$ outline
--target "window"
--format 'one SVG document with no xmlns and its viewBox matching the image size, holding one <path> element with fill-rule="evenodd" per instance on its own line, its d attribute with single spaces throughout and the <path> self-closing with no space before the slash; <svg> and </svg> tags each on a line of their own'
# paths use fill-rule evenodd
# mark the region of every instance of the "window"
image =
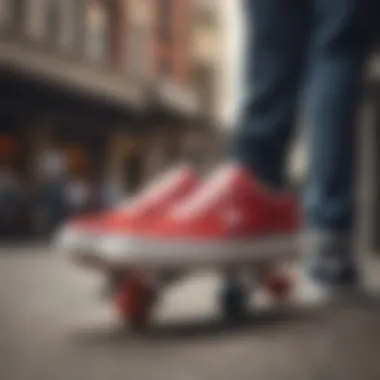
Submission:
<svg viewBox="0 0 380 380">
<path fill-rule="evenodd" d="M 61 18 L 60 5 L 59 0 L 47 0 L 46 7 L 46 19 L 47 35 L 50 40 L 55 43 L 59 40 Z"/>
<path fill-rule="evenodd" d="M 10 0 L 0 0 L 0 26 L 3 26 L 7 24 L 9 15 Z"/>
<path fill-rule="evenodd" d="M 11 19 L 12 23 L 16 30 L 21 31 L 23 30 L 24 26 L 25 19 L 26 13 L 26 1 L 24 0 L 13 0 L 10 2 L 11 6 Z"/>
<path fill-rule="evenodd" d="M 61 7 L 60 8 L 60 29 L 59 42 L 60 46 L 64 49 L 74 49 L 75 44 L 77 44 L 81 39 L 81 35 L 78 31 L 78 26 L 76 25 L 78 18 L 78 13 L 81 14 L 80 9 L 77 8 L 76 1 L 78 0 L 61 0 L 60 3 Z M 83 25 L 83 18 L 82 23 Z"/>
<path fill-rule="evenodd" d="M 86 27 L 85 38 L 85 49 L 87 57 L 94 61 L 101 63 L 107 61 L 109 54 L 109 45 L 108 14 L 103 2 L 92 0 L 86 10 L 85 21 Z"/>
<path fill-rule="evenodd" d="M 81 1 L 73 0 L 73 12 L 72 16 L 73 20 L 73 49 L 80 55 L 86 54 L 86 41 L 87 37 L 86 33 L 87 31 L 86 16 L 88 4 Z"/>
<path fill-rule="evenodd" d="M 172 32 L 171 28 L 172 24 L 172 18 L 174 2 L 173 0 L 159 0 L 158 10 L 159 30 L 158 29 L 159 38 L 166 42 L 170 41 Z"/>
<path fill-rule="evenodd" d="M 87 34 L 86 50 L 88 58 L 94 61 L 99 62 L 104 62 L 107 60 L 108 52 L 108 39 L 106 31 L 104 27 L 99 26 L 97 27 L 90 27 Z"/>
<path fill-rule="evenodd" d="M 147 44 L 146 34 L 146 30 L 143 26 L 139 26 L 135 25 L 131 30 L 129 46 L 129 65 L 130 71 L 132 75 L 137 74 L 144 74 L 147 63 L 148 58 L 146 54 Z"/>
</svg>

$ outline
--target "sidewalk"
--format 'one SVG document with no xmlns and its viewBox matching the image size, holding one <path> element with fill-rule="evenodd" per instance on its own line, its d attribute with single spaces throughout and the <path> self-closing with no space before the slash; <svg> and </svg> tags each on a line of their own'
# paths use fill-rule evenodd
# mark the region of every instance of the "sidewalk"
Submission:
<svg viewBox="0 0 380 380">
<path fill-rule="evenodd" d="M 157 311 L 155 324 L 149 333 L 140 337 L 121 330 L 111 305 L 99 300 L 98 293 L 102 278 L 97 274 L 80 270 L 46 251 L 38 252 L 39 247 L 14 247 L 14 251 L 0 249 L 0 354 L 2 358 L 0 365 L 0 378 L 6 380 L 32 380 L 36 379 L 75 380 L 91 379 L 96 380 L 256 380 L 380 380 L 380 367 L 378 360 L 380 349 L 380 308 L 352 308 L 305 315 L 271 316 L 252 319 L 251 323 L 237 328 L 231 328 L 218 322 L 215 296 L 218 280 L 215 276 L 206 274 L 190 278 L 164 294 Z M 368 278 L 373 288 L 380 285 L 379 264 L 368 262 Z"/>
</svg>

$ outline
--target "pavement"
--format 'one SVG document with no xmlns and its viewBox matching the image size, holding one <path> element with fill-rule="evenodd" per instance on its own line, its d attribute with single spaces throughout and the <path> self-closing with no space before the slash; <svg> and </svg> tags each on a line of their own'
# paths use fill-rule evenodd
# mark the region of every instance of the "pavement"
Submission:
<svg viewBox="0 0 380 380">
<path fill-rule="evenodd" d="M 218 322 L 215 293 L 220 279 L 213 273 L 197 273 L 177 284 L 167 291 L 158 305 L 153 326 L 145 335 L 138 335 L 122 328 L 110 304 L 99 297 L 103 278 L 98 273 L 87 272 L 64 261 L 42 247 L 24 245 L 0 248 L 0 380 L 7 380 L 162 380 L 299 380 L 339 380 L 380 379 L 380 305 L 350 306 L 339 309 L 308 313 L 292 312 L 278 315 L 272 310 L 261 309 L 246 325 L 231 327 Z M 374 260 L 366 264 L 368 280 L 373 288 L 380 288 L 379 264 Z"/>
</svg>

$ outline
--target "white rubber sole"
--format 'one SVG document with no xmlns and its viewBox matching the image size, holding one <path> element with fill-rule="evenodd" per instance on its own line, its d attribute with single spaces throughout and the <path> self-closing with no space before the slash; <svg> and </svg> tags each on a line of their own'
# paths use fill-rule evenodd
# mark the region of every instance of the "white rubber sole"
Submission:
<svg viewBox="0 0 380 380">
<path fill-rule="evenodd" d="M 75 256 L 85 254 L 90 254 L 97 249 L 99 240 L 102 237 L 98 233 L 86 230 L 80 230 L 82 229 L 64 227 L 63 229 L 58 232 L 53 240 L 52 245 L 52 249 L 56 252 L 61 255 L 71 256 Z"/>
<path fill-rule="evenodd" d="M 96 250 L 92 253 L 97 260 L 111 266 L 154 268 L 177 268 L 214 266 L 247 265 L 253 265 L 269 261 L 278 261 L 292 259 L 299 255 L 299 243 L 297 235 L 281 235 L 251 239 L 227 240 L 214 241 L 147 239 L 129 236 L 110 236 L 99 239 Z"/>
<path fill-rule="evenodd" d="M 231 265 L 253 265 L 269 261 L 278 261 L 291 259 L 297 257 L 299 250 L 299 242 L 296 235 L 279 235 L 252 239 L 218 240 L 211 241 L 178 239 L 150 239 L 136 236 L 118 235 L 105 236 L 99 233 L 71 228 L 64 228 L 57 234 L 53 244 L 53 249 L 62 255 L 66 256 L 70 259 L 86 265 L 108 268 L 121 267 L 134 267 L 158 269 L 163 269 L 216 266 L 227 267 Z"/>
</svg>

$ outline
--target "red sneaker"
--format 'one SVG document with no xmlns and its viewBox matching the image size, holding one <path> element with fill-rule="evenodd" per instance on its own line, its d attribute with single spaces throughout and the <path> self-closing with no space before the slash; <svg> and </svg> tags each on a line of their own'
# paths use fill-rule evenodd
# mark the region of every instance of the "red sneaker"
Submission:
<svg viewBox="0 0 380 380">
<path fill-rule="evenodd" d="M 173 204 L 186 195 L 196 187 L 198 183 L 198 177 L 194 170 L 189 166 L 181 166 L 171 170 L 151 183 L 145 190 L 134 198 L 121 204 L 114 210 L 89 216 L 79 218 L 69 222 L 58 234 L 56 242 L 57 246 L 67 252 L 74 253 L 81 251 L 91 252 L 97 245 L 102 233 L 107 229 L 115 225 L 122 225 L 125 230 L 134 229 L 136 225 L 145 220 L 150 220 L 165 211 Z"/>
<path fill-rule="evenodd" d="M 234 261 L 254 261 L 269 255 L 281 255 L 294 252 L 297 233 L 300 221 L 298 204 L 294 196 L 286 193 L 274 193 L 255 180 L 251 173 L 239 167 L 231 165 L 220 169 L 192 193 L 175 205 L 159 220 L 144 229 L 140 228 L 138 235 L 131 239 L 122 229 L 114 230 L 114 235 L 103 248 L 106 256 L 124 260 L 127 265 L 132 263 L 157 264 L 168 263 L 174 265 L 198 264 L 203 265 L 208 262 L 211 264 Z"/>
</svg>

